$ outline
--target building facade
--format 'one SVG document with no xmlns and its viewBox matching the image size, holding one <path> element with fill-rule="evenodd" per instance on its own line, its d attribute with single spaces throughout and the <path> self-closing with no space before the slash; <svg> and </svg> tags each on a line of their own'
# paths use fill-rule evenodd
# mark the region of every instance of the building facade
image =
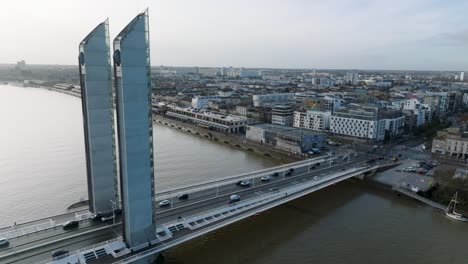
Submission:
<svg viewBox="0 0 468 264">
<path fill-rule="evenodd" d="M 168 106 L 167 109 L 166 115 L 179 120 L 183 121 L 187 121 L 192 123 L 197 124 L 205 128 L 221 132 L 230 133 L 237 133 L 245 131 L 245 127 L 250 123 L 250 119 L 243 116 L 229 115 L 211 111 L 189 108 L 183 108 L 175 106 Z"/>
<path fill-rule="evenodd" d="M 294 93 L 285 93 L 279 94 L 271 94 L 253 95 L 252 97 L 253 101 L 253 105 L 256 107 L 260 107 L 269 105 L 274 104 L 282 103 L 286 103 L 294 100 Z"/>
<path fill-rule="evenodd" d="M 306 112 L 294 111 L 294 116 L 293 125 L 294 127 L 303 128 L 319 131 L 328 130 L 330 127 L 331 112 L 327 111 L 314 110 L 310 110 Z"/>
<path fill-rule="evenodd" d="M 150 61 L 148 16 L 147 11 L 136 16 L 120 33 L 114 40 L 114 71 L 116 91 L 116 107 L 118 131 L 121 196 L 123 208 L 123 237 L 129 248 L 138 248 L 143 247 L 156 238 L 156 227 L 154 198 L 155 192 L 153 152 L 153 136 L 152 125 Z"/>
<path fill-rule="evenodd" d="M 112 211 L 113 205 L 111 201 L 118 204 L 117 174 L 115 148 L 114 118 L 112 82 L 110 56 L 108 22 L 106 21 L 97 26 L 79 45 L 79 66 L 81 89 L 85 143 L 87 176 L 89 203 L 90 211 L 94 213 L 100 213 Z"/>
<path fill-rule="evenodd" d="M 380 141 L 384 139 L 385 135 L 385 120 L 378 120 L 378 107 L 364 107 L 363 108 L 351 109 L 342 109 L 337 111 L 331 116 L 330 127 L 330 132 L 340 135 L 355 137 L 363 139 Z"/>
<path fill-rule="evenodd" d="M 286 126 L 292 126 L 293 124 L 293 108 L 289 105 L 277 105 L 272 108 L 272 124 L 276 124 Z"/>
<path fill-rule="evenodd" d="M 217 96 L 194 96 L 196 97 L 192 98 L 191 104 L 193 108 L 199 109 L 203 109 L 207 107 L 209 102 L 211 101 L 215 102 L 219 102 L 222 100 Z"/>
<path fill-rule="evenodd" d="M 459 128 L 449 128 L 442 131 L 439 131 L 437 135 L 433 140 L 432 145 L 432 153 L 452 156 L 454 157 L 468 159 L 468 132 L 464 132 Z"/>
<path fill-rule="evenodd" d="M 279 149 L 297 153 L 305 153 L 312 150 L 314 148 L 321 148 L 325 146 L 326 142 L 326 136 L 325 134 L 297 128 L 271 124 L 260 124 L 258 125 L 252 125 L 247 127 L 246 136 L 247 139 L 263 144 L 270 145 Z"/>
</svg>

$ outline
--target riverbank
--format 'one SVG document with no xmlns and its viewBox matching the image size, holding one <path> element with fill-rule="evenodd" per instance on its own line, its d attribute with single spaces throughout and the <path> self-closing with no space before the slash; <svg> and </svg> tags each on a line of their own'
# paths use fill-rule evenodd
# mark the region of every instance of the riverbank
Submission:
<svg viewBox="0 0 468 264">
<path fill-rule="evenodd" d="M 153 122 L 157 123 L 195 135 L 209 140 L 215 142 L 232 146 L 241 150 L 247 151 L 274 160 L 276 164 L 280 165 L 281 164 L 289 163 L 305 159 L 306 157 L 301 155 L 295 154 L 275 148 L 265 144 L 259 144 L 246 139 L 246 138 L 239 135 L 229 134 L 225 134 L 203 128 L 187 123 L 171 119 L 158 114 L 153 114 Z"/>
</svg>

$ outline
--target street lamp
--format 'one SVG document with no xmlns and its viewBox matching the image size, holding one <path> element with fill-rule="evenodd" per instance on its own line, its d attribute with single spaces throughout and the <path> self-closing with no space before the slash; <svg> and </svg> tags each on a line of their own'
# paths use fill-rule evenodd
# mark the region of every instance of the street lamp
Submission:
<svg viewBox="0 0 468 264">
<path fill-rule="evenodd" d="M 115 215 L 116 203 L 112 200 L 110 200 L 110 201 L 112 205 L 113 219 L 113 223 L 115 226 Z"/>
</svg>

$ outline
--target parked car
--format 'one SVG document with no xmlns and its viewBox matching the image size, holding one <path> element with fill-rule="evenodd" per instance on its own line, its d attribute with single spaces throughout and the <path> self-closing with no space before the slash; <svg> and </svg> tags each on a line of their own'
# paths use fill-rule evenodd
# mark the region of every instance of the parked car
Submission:
<svg viewBox="0 0 468 264">
<path fill-rule="evenodd" d="M 170 205 L 170 201 L 168 200 L 164 200 L 159 203 L 159 207 L 165 207 Z"/>
<path fill-rule="evenodd" d="M 280 175 L 278 174 L 280 173 L 276 172 L 271 175 L 274 177 L 276 177 Z"/>
<path fill-rule="evenodd" d="M 65 230 L 77 228 L 79 225 L 79 221 L 73 220 L 72 221 L 68 221 L 63 224 L 62 223 L 62 228 Z"/>
<path fill-rule="evenodd" d="M 289 170 L 290 172 L 294 172 L 296 170 L 294 168 L 290 168 Z"/>
<path fill-rule="evenodd" d="M 270 181 L 271 177 L 269 176 L 264 176 L 260 178 L 262 180 L 260 181 L 267 182 L 265 181 Z"/>
<path fill-rule="evenodd" d="M 186 193 L 178 195 L 178 199 L 181 200 L 185 200 L 189 198 L 189 195 Z"/>
<path fill-rule="evenodd" d="M 312 170 L 316 168 L 316 166 L 313 166 L 309 168 L 312 169 Z"/>
<path fill-rule="evenodd" d="M 315 176 L 314 175 L 313 180 L 319 180 L 321 178 L 319 176 Z"/>
<path fill-rule="evenodd" d="M 0 238 L 0 247 L 4 247 L 9 245 L 9 240 L 8 242 L 7 238 Z"/>
<path fill-rule="evenodd" d="M 320 166 L 320 163 L 316 163 L 315 166 Z"/>
<path fill-rule="evenodd" d="M 285 176 L 290 176 L 293 174 L 291 173 L 293 172 L 289 171 L 285 173 Z"/>
<path fill-rule="evenodd" d="M 63 258 L 68 256 L 69 251 L 67 250 L 57 250 L 59 251 L 54 251 L 52 254 L 52 258 L 59 259 Z"/>
</svg>

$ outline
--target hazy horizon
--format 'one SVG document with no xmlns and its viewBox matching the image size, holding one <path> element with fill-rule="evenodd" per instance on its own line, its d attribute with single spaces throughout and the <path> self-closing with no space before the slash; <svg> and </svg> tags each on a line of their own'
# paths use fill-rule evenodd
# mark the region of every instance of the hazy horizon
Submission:
<svg viewBox="0 0 468 264">
<path fill-rule="evenodd" d="M 90 0 L 72 1 L 46 0 L 42 1 L 19 0 L 2 4 L 0 20 L 5 26 L 2 30 L 2 41 L 0 45 L 0 64 L 13 64 L 22 59 L 29 64 L 58 65 L 77 65 L 78 43 L 98 24 L 109 17 L 111 41 L 132 18 L 148 6 L 150 15 L 151 61 L 152 66 L 164 65 L 176 67 L 230 67 L 292 69 L 337 69 L 431 71 L 463 71 L 468 68 L 468 60 L 463 55 L 468 53 L 468 17 L 464 16 L 468 2 L 457 0 L 448 2 L 416 0 L 403 1 L 365 0 L 317 1 L 295 0 L 291 1 L 267 0 L 250 1 L 242 0 L 231 2 L 208 0 L 193 1 L 183 0 L 137 1 L 107 0 L 96 2 Z"/>
</svg>

